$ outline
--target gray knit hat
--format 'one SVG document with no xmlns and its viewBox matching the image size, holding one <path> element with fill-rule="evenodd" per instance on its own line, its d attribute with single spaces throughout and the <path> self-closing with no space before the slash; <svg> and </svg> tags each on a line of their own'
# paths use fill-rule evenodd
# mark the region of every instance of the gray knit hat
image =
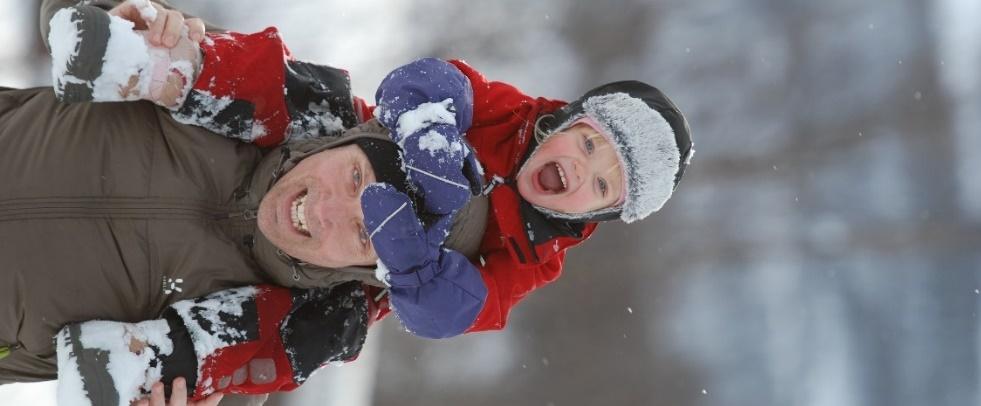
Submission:
<svg viewBox="0 0 981 406">
<path fill-rule="evenodd" d="M 581 98 L 556 111 L 553 117 L 543 121 L 541 131 L 552 133 L 564 130 L 581 118 L 588 118 L 597 123 L 611 140 L 624 169 L 627 193 L 622 204 L 617 206 L 584 213 L 568 214 L 536 206 L 539 210 L 552 217 L 574 221 L 606 221 L 618 219 L 628 223 L 643 219 L 663 206 L 676 188 L 694 152 L 688 124 L 681 112 L 660 90 L 639 81 L 622 81 L 603 85 L 588 92 Z"/>
</svg>

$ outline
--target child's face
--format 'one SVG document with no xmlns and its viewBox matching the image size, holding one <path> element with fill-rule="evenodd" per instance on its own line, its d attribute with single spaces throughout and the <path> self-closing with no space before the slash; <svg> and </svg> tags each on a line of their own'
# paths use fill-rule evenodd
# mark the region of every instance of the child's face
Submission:
<svg viewBox="0 0 981 406">
<path fill-rule="evenodd" d="M 572 214 L 584 213 L 612 206 L 619 201 L 624 192 L 622 169 L 614 147 L 600 134 L 587 124 L 579 123 L 563 131 L 553 134 L 541 144 L 517 175 L 517 186 L 519 194 L 532 204 L 560 212 Z"/>
</svg>

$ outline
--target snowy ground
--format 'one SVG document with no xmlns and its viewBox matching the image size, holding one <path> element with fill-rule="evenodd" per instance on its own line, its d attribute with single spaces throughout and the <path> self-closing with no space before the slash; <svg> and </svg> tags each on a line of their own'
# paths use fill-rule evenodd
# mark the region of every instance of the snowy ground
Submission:
<svg viewBox="0 0 981 406">
<path fill-rule="evenodd" d="M 0 386 L 0 396 L 6 404 L 15 405 L 56 406 L 57 402 L 55 393 L 56 385 L 55 381 L 26 384 L 13 384 Z"/>
</svg>

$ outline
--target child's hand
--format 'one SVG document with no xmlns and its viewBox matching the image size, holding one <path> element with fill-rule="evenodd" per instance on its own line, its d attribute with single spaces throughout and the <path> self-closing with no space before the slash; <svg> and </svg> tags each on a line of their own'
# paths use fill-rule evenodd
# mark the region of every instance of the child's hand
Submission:
<svg viewBox="0 0 981 406">
<path fill-rule="evenodd" d="M 435 222 L 428 230 L 424 229 L 408 196 L 386 183 L 376 183 L 366 187 L 361 198 L 365 227 L 376 253 L 384 265 L 394 274 L 404 274 L 411 273 L 426 265 L 432 264 L 439 256 L 440 247 L 446 238 L 453 219 L 453 215 L 446 215 Z"/>
<path fill-rule="evenodd" d="M 436 58 L 423 58 L 397 68 L 391 72 L 383 79 L 376 92 L 375 97 L 377 106 L 375 115 L 385 127 L 396 133 L 396 137 L 408 135 L 430 124 L 437 123 L 449 123 L 454 125 L 458 134 L 463 134 L 471 126 L 473 113 L 473 91 L 468 78 L 452 64 Z M 443 110 L 441 115 L 438 110 Z"/>
<path fill-rule="evenodd" d="M 133 406 L 213 406 L 218 405 L 224 394 L 220 393 L 215 393 L 200 401 L 189 401 L 185 380 L 182 378 L 176 378 L 173 383 L 173 391 L 171 395 L 170 402 L 166 402 L 164 392 L 164 385 L 158 381 L 151 389 L 151 394 L 149 398 L 142 399 L 133 403 Z"/>
<path fill-rule="evenodd" d="M 453 65 L 435 58 L 424 58 L 397 68 L 387 75 L 376 92 L 377 107 L 374 113 L 380 123 L 392 132 L 392 138 L 401 146 L 408 179 L 423 193 L 423 205 L 426 212 L 439 215 L 451 214 L 464 205 L 481 187 L 482 175 L 474 155 L 464 140 L 464 134 L 471 125 L 473 100 L 472 89 L 468 79 Z"/>
<path fill-rule="evenodd" d="M 483 307 L 487 296 L 487 288 L 479 271 L 464 255 L 442 246 L 452 225 L 454 214 L 442 216 L 426 230 L 415 213 L 408 197 L 390 185 L 377 183 L 368 186 L 363 193 L 361 202 L 367 231 L 382 266 L 376 273 L 390 288 L 391 307 L 407 329 L 416 335 L 429 338 L 444 338 L 462 334 L 471 326 Z"/>
<path fill-rule="evenodd" d="M 189 18 L 185 19 L 182 13 L 176 10 L 168 10 L 157 4 L 148 0 L 128 0 L 111 9 L 108 14 L 117 16 L 134 23 L 136 30 L 147 30 L 149 33 L 148 37 L 152 45 L 171 48 L 176 46 L 185 29 L 189 38 L 196 43 L 200 43 L 204 39 L 205 27 L 203 20 L 196 18 Z"/>
<path fill-rule="evenodd" d="M 444 135 L 448 133 L 455 134 L 455 130 L 452 125 L 441 124 L 431 126 L 426 130 L 422 130 L 405 138 L 402 144 L 404 166 L 408 178 L 421 194 L 424 210 L 428 213 L 439 215 L 446 215 L 456 211 L 465 205 L 474 192 L 473 177 L 467 176 L 468 158 L 473 159 L 474 155 L 469 146 L 457 136 L 453 137 Z"/>
</svg>

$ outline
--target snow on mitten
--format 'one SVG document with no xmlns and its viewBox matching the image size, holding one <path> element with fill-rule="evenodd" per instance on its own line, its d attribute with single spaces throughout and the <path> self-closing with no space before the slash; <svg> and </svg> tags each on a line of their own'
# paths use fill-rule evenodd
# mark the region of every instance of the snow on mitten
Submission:
<svg viewBox="0 0 981 406">
<path fill-rule="evenodd" d="M 149 393 L 152 385 L 162 378 L 163 359 L 172 354 L 174 347 L 168 335 L 170 329 L 166 320 L 153 320 L 134 324 L 108 321 L 93 321 L 71 324 L 62 328 L 57 335 L 58 381 L 58 404 L 71 406 L 108 405 L 129 406 L 131 402 Z"/>
<path fill-rule="evenodd" d="M 374 113 L 381 123 L 392 132 L 392 138 L 402 148 L 407 178 L 422 193 L 424 210 L 432 214 L 447 215 L 462 207 L 472 194 L 478 193 L 481 187 L 482 172 L 476 158 L 462 137 L 472 123 L 473 95 L 469 80 L 453 65 L 435 58 L 424 58 L 397 68 L 383 80 L 376 93 L 377 108 Z"/>
<path fill-rule="evenodd" d="M 469 80 L 453 65 L 437 58 L 423 58 L 397 68 L 388 74 L 379 86 L 375 96 L 377 106 L 374 114 L 385 127 L 400 134 L 409 134 L 416 131 L 406 128 L 399 128 L 400 124 L 414 124 L 409 122 L 403 122 L 403 115 L 408 112 L 417 110 L 421 112 L 417 117 L 407 119 L 417 119 L 416 125 L 425 125 L 424 118 L 432 122 L 448 122 L 454 124 L 459 134 L 463 134 L 472 124 L 473 92 Z M 443 110 L 452 112 L 451 116 L 444 115 L 436 117 L 424 112 L 438 104 L 443 106 Z"/>
<path fill-rule="evenodd" d="M 448 133 L 455 133 L 455 128 L 448 124 L 436 124 L 405 137 L 401 145 L 405 170 L 408 180 L 414 185 L 421 196 L 424 210 L 429 213 L 439 215 L 450 215 L 465 205 L 473 193 L 480 190 L 480 176 L 467 176 L 466 168 L 480 167 L 475 160 L 475 155 L 467 144 L 458 136 L 447 136 Z"/>
</svg>

